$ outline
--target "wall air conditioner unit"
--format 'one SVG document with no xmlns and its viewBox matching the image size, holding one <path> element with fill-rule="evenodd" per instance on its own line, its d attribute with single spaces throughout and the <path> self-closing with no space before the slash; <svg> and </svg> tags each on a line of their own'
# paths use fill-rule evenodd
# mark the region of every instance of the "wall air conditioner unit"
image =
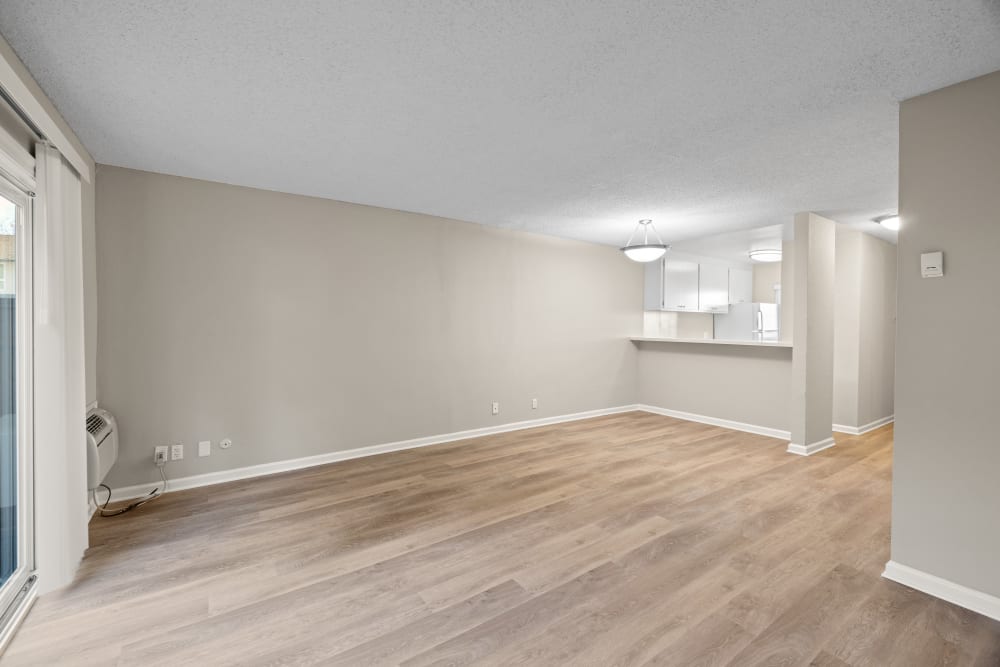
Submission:
<svg viewBox="0 0 1000 667">
<path fill-rule="evenodd" d="M 117 425 L 113 416 L 105 410 L 96 407 L 88 413 L 86 421 L 88 490 L 94 490 L 100 485 L 117 459 L 118 453 L 118 440 Z"/>
</svg>

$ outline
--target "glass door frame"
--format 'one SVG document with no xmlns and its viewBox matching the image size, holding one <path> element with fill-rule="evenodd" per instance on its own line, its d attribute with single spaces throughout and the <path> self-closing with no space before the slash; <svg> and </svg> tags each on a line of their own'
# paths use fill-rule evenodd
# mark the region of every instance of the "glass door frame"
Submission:
<svg viewBox="0 0 1000 667">
<path fill-rule="evenodd" d="M 16 377 L 15 394 L 16 416 L 17 498 L 17 546 L 18 566 L 0 590 L 0 618 L 7 616 L 34 575 L 35 565 L 34 543 L 33 426 L 33 347 L 32 260 L 32 229 L 33 197 L 0 173 L 0 194 L 18 207 L 15 225 L 15 313 Z"/>
</svg>

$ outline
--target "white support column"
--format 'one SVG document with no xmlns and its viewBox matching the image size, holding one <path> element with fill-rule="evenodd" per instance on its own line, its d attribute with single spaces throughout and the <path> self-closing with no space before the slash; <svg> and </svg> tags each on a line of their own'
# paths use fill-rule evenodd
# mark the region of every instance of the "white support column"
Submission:
<svg viewBox="0 0 1000 667">
<path fill-rule="evenodd" d="M 791 441 L 788 446 L 789 453 L 809 455 L 833 446 L 832 427 L 834 328 L 835 222 L 812 213 L 798 213 L 794 221 L 794 265 L 791 278 L 793 283 L 793 348 Z"/>
</svg>

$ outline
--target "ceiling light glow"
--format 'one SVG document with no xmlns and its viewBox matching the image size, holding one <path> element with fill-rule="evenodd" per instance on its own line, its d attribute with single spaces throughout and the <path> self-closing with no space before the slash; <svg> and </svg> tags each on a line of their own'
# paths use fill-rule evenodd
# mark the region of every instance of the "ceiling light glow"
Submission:
<svg viewBox="0 0 1000 667">
<path fill-rule="evenodd" d="M 897 215 L 890 215 L 886 216 L 882 216 L 873 220 L 888 230 L 894 231 L 898 231 L 900 227 L 900 217 Z"/>
<path fill-rule="evenodd" d="M 779 249 L 756 249 L 749 251 L 748 255 L 751 260 L 759 262 L 780 262 L 782 259 L 782 251 Z"/>
</svg>

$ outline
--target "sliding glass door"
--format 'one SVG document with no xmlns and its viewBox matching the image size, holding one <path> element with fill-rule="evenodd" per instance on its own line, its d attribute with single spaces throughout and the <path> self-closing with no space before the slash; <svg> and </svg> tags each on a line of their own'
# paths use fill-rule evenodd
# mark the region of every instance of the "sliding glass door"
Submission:
<svg viewBox="0 0 1000 667">
<path fill-rule="evenodd" d="M 31 312 L 30 289 L 30 198 L 0 175 L 0 619 L 5 620 L 14 604 L 25 589 L 34 569 L 32 529 L 33 523 L 32 503 L 31 372 Z"/>
</svg>

